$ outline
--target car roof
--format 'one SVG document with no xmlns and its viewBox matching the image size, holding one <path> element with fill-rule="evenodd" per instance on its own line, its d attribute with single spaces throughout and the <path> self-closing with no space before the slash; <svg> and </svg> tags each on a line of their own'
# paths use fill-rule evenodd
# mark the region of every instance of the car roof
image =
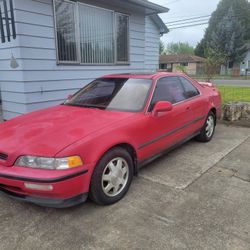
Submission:
<svg viewBox="0 0 250 250">
<path fill-rule="evenodd" d="M 101 78 L 132 78 L 149 79 L 156 79 L 163 76 L 173 76 L 184 75 L 179 73 L 160 72 L 139 72 L 137 73 L 129 73 L 113 74 L 105 75 Z"/>
</svg>

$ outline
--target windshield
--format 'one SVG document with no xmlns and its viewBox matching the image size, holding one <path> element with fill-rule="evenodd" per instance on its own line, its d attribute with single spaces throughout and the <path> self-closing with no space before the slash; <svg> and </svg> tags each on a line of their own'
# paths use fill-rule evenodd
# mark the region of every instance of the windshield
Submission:
<svg viewBox="0 0 250 250">
<path fill-rule="evenodd" d="M 111 109 L 123 111 L 131 111 L 135 112 L 141 111 L 144 107 L 152 84 L 152 80 L 148 79 L 119 78 L 101 78 L 94 81 L 79 91 L 69 100 L 68 100 L 63 104 L 68 105 L 96 108 L 105 109 Z"/>
</svg>

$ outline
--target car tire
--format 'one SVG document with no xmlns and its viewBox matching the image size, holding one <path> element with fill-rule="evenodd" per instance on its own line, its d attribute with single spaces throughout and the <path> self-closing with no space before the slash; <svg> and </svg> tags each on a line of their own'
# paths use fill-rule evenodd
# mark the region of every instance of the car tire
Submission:
<svg viewBox="0 0 250 250">
<path fill-rule="evenodd" d="M 201 142 L 209 142 L 213 137 L 215 130 L 216 121 L 215 114 L 211 111 L 210 111 L 207 117 L 204 125 L 200 133 L 195 139 Z"/>
<path fill-rule="evenodd" d="M 127 192 L 129 188 L 133 178 L 134 168 L 134 164 L 131 155 L 124 149 L 120 147 L 116 147 L 105 154 L 98 163 L 95 168 L 92 176 L 89 193 L 91 200 L 100 205 L 109 205 L 117 202 L 124 197 Z"/>
</svg>

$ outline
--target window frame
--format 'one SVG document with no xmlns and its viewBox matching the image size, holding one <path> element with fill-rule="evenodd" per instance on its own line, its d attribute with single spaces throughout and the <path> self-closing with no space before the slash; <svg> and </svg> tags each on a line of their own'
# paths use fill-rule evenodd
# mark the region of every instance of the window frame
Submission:
<svg viewBox="0 0 250 250">
<path fill-rule="evenodd" d="M 179 79 L 184 89 L 185 92 L 185 87 L 183 81 L 182 83 L 181 78 L 185 79 L 187 81 L 191 84 L 192 84 L 193 87 L 197 90 L 198 94 L 192 97 L 187 98 L 186 100 L 189 100 L 194 98 L 198 96 L 201 96 L 201 94 L 200 90 L 193 84 L 194 83 L 185 77 L 183 76 L 178 76 Z"/>
<path fill-rule="evenodd" d="M 114 59 L 115 65 L 129 65 L 130 63 L 130 38 L 129 34 L 130 28 L 130 15 L 123 13 L 114 11 L 114 18 L 113 16 L 114 23 L 113 21 L 114 31 L 117 31 L 116 30 L 117 26 L 117 18 L 116 20 L 117 15 L 122 15 L 128 17 L 127 34 L 128 34 L 127 38 L 128 52 L 127 50 L 128 56 L 128 61 L 123 61 L 125 62 L 119 61 L 117 59 L 117 41 L 116 43 L 117 38 L 117 34 L 114 32 L 114 50 Z"/>
<path fill-rule="evenodd" d="M 173 75 L 175 76 L 164 76 L 160 77 L 157 79 L 155 84 L 154 87 L 153 91 L 146 109 L 146 114 L 152 113 L 153 112 L 153 108 L 150 112 L 150 108 L 154 97 L 158 82 L 162 79 L 165 78 L 175 77 L 178 78 L 178 79 L 184 90 L 185 90 L 185 89 L 182 82 L 181 81 L 180 77 L 182 77 L 189 81 L 197 90 L 199 93 L 198 95 L 191 97 L 179 102 L 172 104 L 174 106 L 178 105 L 187 101 L 191 101 L 190 100 L 201 96 L 201 93 L 199 89 L 195 86 L 194 85 L 192 82 L 185 77 L 176 75 L 177 76 Z"/>
<path fill-rule="evenodd" d="M 56 53 L 57 65 L 61 64 L 68 65 L 79 65 L 80 61 L 80 57 L 79 50 L 77 49 L 81 48 L 78 46 L 78 41 L 76 44 L 76 56 L 77 60 L 75 61 L 63 61 L 59 60 L 59 56 L 58 39 L 57 30 L 56 13 L 56 1 L 58 0 L 53 0 L 53 9 L 54 27 L 55 39 Z M 77 29 L 78 15 L 74 15 L 75 28 L 76 34 L 75 32 L 75 36 L 76 42 L 78 38 L 79 38 Z M 76 3 L 69 0 L 64 0 L 64 2 L 72 4 L 74 6 L 74 10 L 76 14 L 78 10 L 77 4 Z"/>
<path fill-rule="evenodd" d="M 182 62 L 181 61 L 180 66 L 187 67 L 189 66 L 189 62 Z"/>
<path fill-rule="evenodd" d="M 74 5 L 75 17 L 74 16 L 75 28 L 76 50 L 76 56 L 77 60 L 75 61 L 63 61 L 59 60 L 58 36 L 57 33 L 56 10 L 56 1 L 61 1 L 59 0 L 53 0 L 53 11 L 54 25 L 55 41 L 56 53 L 57 65 L 66 65 L 89 66 L 110 66 L 129 65 L 131 64 L 130 59 L 130 15 L 128 14 L 109 9 L 101 7 L 80 2 L 78 0 L 74 1 L 70 0 L 63 0 L 63 1 Z M 79 11 L 79 5 L 89 6 L 90 7 L 107 11 L 112 12 L 113 32 L 113 49 L 114 51 L 113 56 L 114 62 L 112 63 L 82 63 L 81 60 L 81 55 L 80 36 L 80 32 Z M 124 62 L 120 61 L 117 61 L 117 45 L 116 40 L 117 36 L 116 31 L 116 17 L 117 13 L 119 15 L 123 15 L 128 17 L 127 34 L 128 49 L 127 54 L 128 52 L 128 61 Z"/>
<path fill-rule="evenodd" d="M 77 28 L 77 47 L 79 47 L 77 53 L 78 53 L 78 57 L 79 63 L 77 63 L 78 65 L 89 66 L 109 66 L 116 65 L 116 58 L 115 47 L 116 49 L 115 40 L 115 27 L 116 27 L 114 23 L 115 23 L 115 11 L 101 7 L 84 3 L 77 1 L 76 0 L 75 5 L 78 7 L 76 8 L 77 14 L 77 24 L 76 22 Z M 81 60 L 81 55 L 80 36 L 80 31 L 79 12 L 79 5 L 87 6 L 93 8 L 102 10 L 107 11 L 112 13 L 112 17 L 113 27 L 112 26 L 113 32 L 113 51 L 114 49 L 113 57 L 114 63 L 82 63 Z"/>
</svg>

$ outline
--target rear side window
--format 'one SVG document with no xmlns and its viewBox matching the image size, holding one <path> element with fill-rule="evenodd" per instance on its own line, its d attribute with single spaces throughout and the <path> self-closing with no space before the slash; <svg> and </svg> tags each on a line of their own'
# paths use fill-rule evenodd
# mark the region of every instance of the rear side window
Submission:
<svg viewBox="0 0 250 250">
<path fill-rule="evenodd" d="M 154 110 L 153 109 L 155 104 L 159 101 L 168 101 L 172 103 L 173 104 L 180 102 L 186 99 L 185 95 L 185 91 L 183 87 L 181 82 L 178 77 L 165 77 L 158 80 L 154 94 L 149 110 L 150 111 Z"/>
<path fill-rule="evenodd" d="M 185 91 L 185 95 L 186 99 L 191 98 L 200 94 L 196 87 L 188 80 L 186 78 L 182 77 L 180 77 L 180 79 L 183 85 Z"/>
</svg>

